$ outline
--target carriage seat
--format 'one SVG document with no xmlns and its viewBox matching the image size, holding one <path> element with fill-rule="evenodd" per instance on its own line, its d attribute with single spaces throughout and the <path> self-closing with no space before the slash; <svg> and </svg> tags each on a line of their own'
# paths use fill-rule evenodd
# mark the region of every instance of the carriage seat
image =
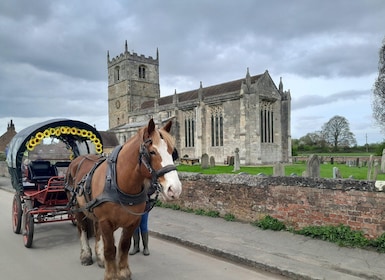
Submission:
<svg viewBox="0 0 385 280">
<path fill-rule="evenodd" d="M 48 182 L 49 179 L 53 176 L 57 176 L 58 174 L 56 166 L 51 164 L 49 161 L 37 160 L 36 161 L 32 161 L 28 166 L 28 177 L 29 181 L 35 183 L 39 183 Z"/>
</svg>

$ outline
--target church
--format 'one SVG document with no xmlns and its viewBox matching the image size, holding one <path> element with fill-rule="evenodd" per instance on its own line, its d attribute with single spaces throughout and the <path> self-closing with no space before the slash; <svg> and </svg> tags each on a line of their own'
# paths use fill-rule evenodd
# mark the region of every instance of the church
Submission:
<svg viewBox="0 0 385 280">
<path fill-rule="evenodd" d="M 152 118 L 160 127 L 171 119 L 173 123 L 172 133 L 176 140 L 176 144 L 180 157 L 184 157 L 200 159 L 204 153 L 214 158 L 216 164 L 228 164 L 229 159 L 238 152 L 241 165 L 258 165 L 273 164 L 277 162 L 288 163 L 292 161 L 291 148 L 290 118 L 291 114 L 291 100 L 290 91 L 284 91 L 282 77 L 277 88 L 268 71 L 256 75 L 250 75 L 249 70 L 239 79 L 205 87 L 201 83 L 199 88 L 188 91 L 161 97 L 159 82 L 159 54 L 158 49 L 155 57 L 129 52 L 126 40 L 124 53 L 112 58 L 107 52 L 108 80 L 108 97 L 109 131 L 114 132 L 121 145 L 132 136 Z"/>
</svg>

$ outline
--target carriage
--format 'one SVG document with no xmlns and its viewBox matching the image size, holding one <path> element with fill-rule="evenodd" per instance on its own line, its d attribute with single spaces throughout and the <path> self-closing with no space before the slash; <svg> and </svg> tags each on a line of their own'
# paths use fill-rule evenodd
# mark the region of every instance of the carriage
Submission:
<svg viewBox="0 0 385 280">
<path fill-rule="evenodd" d="M 35 224 L 69 221 L 75 224 L 75 217 L 70 210 L 71 206 L 66 193 L 64 175 L 68 166 L 72 159 L 84 154 L 101 154 L 103 150 L 103 145 L 101 136 L 95 128 L 83 122 L 69 119 L 53 119 L 30 126 L 17 133 L 11 141 L 7 151 L 7 158 L 8 170 L 11 177 L 12 185 L 15 190 L 12 206 L 12 224 L 13 232 L 17 234 L 22 233 L 25 247 L 29 248 L 32 246 Z M 33 159 L 29 158 L 29 154 L 47 138 L 56 139 L 64 143 L 68 151 L 69 159 L 52 160 L 46 157 L 47 155 L 38 154 L 38 158 Z"/>
</svg>

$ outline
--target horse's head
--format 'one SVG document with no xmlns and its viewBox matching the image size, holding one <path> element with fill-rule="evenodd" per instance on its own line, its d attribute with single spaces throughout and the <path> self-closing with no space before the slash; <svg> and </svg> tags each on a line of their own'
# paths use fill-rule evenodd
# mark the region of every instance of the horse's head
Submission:
<svg viewBox="0 0 385 280">
<path fill-rule="evenodd" d="M 152 184 L 159 182 L 162 187 L 160 191 L 164 199 L 167 200 L 177 199 L 180 195 L 182 190 L 182 185 L 179 179 L 174 162 L 177 157 L 177 152 L 174 146 L 174 138 L 169 134 L 172 123 L 170 120 L 163 128 L 157 129 L 152 118 L 145 129 L 144 127 L 143 139 L 143 143 L 140 150 L 141 157 L 141 161 L 147 168 L 151 175 L 152 180 Z"/>
</svg>

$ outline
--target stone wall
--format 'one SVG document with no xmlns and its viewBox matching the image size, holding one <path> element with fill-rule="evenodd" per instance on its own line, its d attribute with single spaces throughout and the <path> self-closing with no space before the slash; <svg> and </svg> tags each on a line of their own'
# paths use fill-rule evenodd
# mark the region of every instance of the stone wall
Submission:
<svg viewBox="0 0 385 280">
<path fill-rule="evenodd" d="M 260 177 L 246 174 L 234 175 L 223 174 L 219 175 L 205 175 L 194 173 L 186 173 L 180 172 L 180 176 L 183 186 L 183 190 L 180 200 L 176 202 L 183 208 L 200 209 L 219 211 L 221 215 L 232 214 L 239 220 L 249 222 L 257 220 L 269 215 L 283 221 L 287 226 L 291 226 L 297 229 L 311 225 L 337 225 L 342 224 L 350 226 L 353 230 L 362 230 L 367 237 L 376 238 L 385 232 L 385 193 L 376 189 L 374 182 L 343 179 L 329 179 L 294 177 Z"/>
<path fill-rule="evenodd" d="M 339 163 L 344 164 L 350 162 L 358 162 L 364 165 L 369 161 L 370 157 L 371 156 L 334 156 L 332 155 L 328 156 L 322 155 L 324 156 L 320 156 L 320 158 L 321 162 L 325 162 L 330 163 L 334 162 L 335 163 Z M 294 156 L 292 157 L 293 163 L 300 162 L 305 162 L 308 160 L 309 156 Z M 378 160 L 376 161 L 381 162 L 381 156 L 373 156 L 373 160 Z"/>
</svg>

